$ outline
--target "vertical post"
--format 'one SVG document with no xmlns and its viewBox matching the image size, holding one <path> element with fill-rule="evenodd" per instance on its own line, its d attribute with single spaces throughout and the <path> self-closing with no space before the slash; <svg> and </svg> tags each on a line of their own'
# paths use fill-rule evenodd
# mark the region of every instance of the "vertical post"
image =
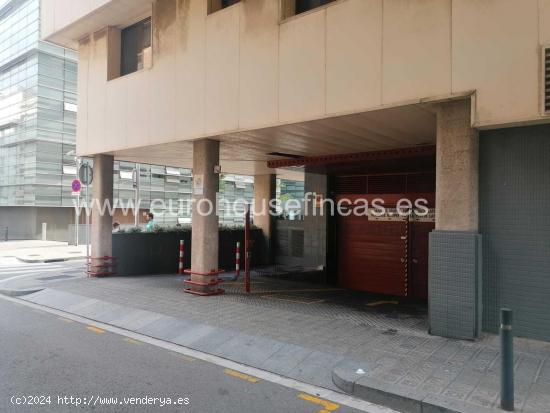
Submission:
<svg viewBox="0 0 550 413">
<path fill-rule="evenodd" d="M 77 198 L 77 207 L 75 213 L 75 245 L 78 246 L 80 245 L 79 240 L 79 236 L 80 214 L 80 192 L 78 192 L 76 196 Z M 75 155 L 76 175 L 75 179 L 79 179 L 80 163 L 80 158 L 76 157 Z"/>
<path fill-rule="evenodd" d="M 236 245 L 236 262 L 235 267 L 236 277 L 237 279 L 240 275 L 240 242 L 237 242 Z"/>
<path fill-rule="evenodd" d="M 250 278 L 250 261 L 251 253 L 250 249 L 251 245 L 250 238 L 250 205 L 246 205 L 245 224 L 245 289 L 246 293 L 251 293 Z"/>
<path fill-rule="evenodd" d="M 87 261 L 90 262 L 90 225 L 89 194 L 89 184 L 87 184 L 86 187 L 86 201 L 85 199 L 86 209 L 86 251 Z"/>
<path fill-rule="evenodd" d="M 184 240 L 180 240 L 179 251 L 179 255 L 178 274 L 182 275 L 183 273 L 184 275 L 184 251 L 185 247 L 184 244 Z"/>
<path fill-rule="evenodd" d="M 500 337 L 501 347 L 501 408 L 506 411 L 514 411 L 514 367 L 513 344 L 512 322 L 513 316 L 512 310 L 504 308 L 501 311 Z"/>
<path fill-rule="evenodd" d="M 139 203 L 139 197 L 140 175 L 140 164 L 136 163 L 134 171 L 133 181 L 134 191 L 135 189 L 134 210 L 134 224 L 136 228 L 139 226 L 139 210 L 140 212 Z"/>
<path fill-rule="evenodd" d="M 47 223 L 42 223 L 42 241 L 47 241 Z"/>
</svg>

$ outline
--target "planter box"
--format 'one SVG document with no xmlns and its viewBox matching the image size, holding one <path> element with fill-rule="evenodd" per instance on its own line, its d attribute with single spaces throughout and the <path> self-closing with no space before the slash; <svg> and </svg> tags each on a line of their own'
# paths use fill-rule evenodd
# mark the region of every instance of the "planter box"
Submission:
<svg viewBox="0 0 550 413">
<path fill-rule="evenodd" d="M 181 232 L 151 233 L 113 233 L 113 254 L 118 260 L 117 272 L 121 275 L 140 275 L 173 274 L 177 273 L 179 254 L 179 241 L 184 240 L 185 246 L 184 269 L 190 268 L 192 247 L 190 230 Z M 237 242 L 241 241 L 241 269 L 244 269 L 244 230 L 222 230 L 219 234 L 219 267 L 228 271 L 233 271 L 235 267 L 235 248 Z M 252 247 L 252 266 L 257 265 L 268 252 L 261 229 L 251 229 Z"/>
</svg>

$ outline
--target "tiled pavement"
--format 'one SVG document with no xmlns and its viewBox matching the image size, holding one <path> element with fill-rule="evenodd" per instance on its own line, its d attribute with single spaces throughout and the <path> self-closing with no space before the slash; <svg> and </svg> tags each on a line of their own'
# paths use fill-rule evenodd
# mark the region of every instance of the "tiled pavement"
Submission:
<svg viewBox="0 0 550 413">
<path fill-rule="evenodd" d="M 484 407 L 495 411 L 498 404 L 499 378 L 498 338 L 494 336 L 487 336 L 479 342 L 448 340 L 426 334 L 426 310 L 414 306 L 374 305 L 370 296 L 309 284 L 259 277 L 253 281 L 254 295 L 244 295 L 240 283 L 226 285 L 227 294 L 216 297 L 202 298 L 183 294 L 182 278 L 173 276 L 157 277 L 121 277 L 102 279 L 78 279 L 59 282 L 53 288 L 28 296 L 28 300 L 59 308 L 64 306 L 67 311 L 133 330 L 321 386 L 333 388 L 332 370 L 339 366 L 364 367 L 365 373 L 356 381 L 362 385 L 411 396 L 457 403 L 463 411 L 479 411 Z M 550 412 L 550 343 L 516 339 L 516 411 L 539 413 Z"/>
</svg>

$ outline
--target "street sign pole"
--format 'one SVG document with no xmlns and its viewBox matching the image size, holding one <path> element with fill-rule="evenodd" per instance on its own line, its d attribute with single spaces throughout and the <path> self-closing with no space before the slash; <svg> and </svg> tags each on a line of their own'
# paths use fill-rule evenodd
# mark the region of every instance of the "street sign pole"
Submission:
<svg viewBox="0 0 550 413">
<path fill-rule="evenodd" d="M 77 207 L 75 211 L 75 245 L 79 247 L 79 236 L 80 214 L 80 194 L 78 194 L 77 197 Z M 76 173 L 76 179 L 80 178 L 79 177 L 80 164 L 80 160 L 81 159 L 76 156 L 75 155 Z"/>
<path fill-rule="evenodd" d="M 86 252 L 88 263 L 90 262 L 90 215 L 91 211 L 89 199 L 89 188 L 92 183 L 93 179 L 93 171 L 88 162 L 82 163 L 79 173 L 79 177 L 82 182 L 86 187 L 86 196 L 85 200 L 86 206 L 85 205 L 86 217 Z"/>
<path fill-rule="evenodd" d="M 90 263 L 90 212 L 91 214 L 89 203 L 89 184 L 86 184 L 86 248 L 87 262 Z"/>
<path fill-rule="evenodd" d="M 80 195 L 79 193 L 76 197 L 76 199 L 77 207 L 75 213 L 75 245 L 79 247 L 79 234 L 80 214 Z"/>
<path fill-rule="evenodd" d="M 136 229 L 139 225 L 139 197 L 140 175 L 140 164 L 136 163 L 134 172 L 133 183 L 135 191 L 134 215 L 134 222 Z"/>
</svg>

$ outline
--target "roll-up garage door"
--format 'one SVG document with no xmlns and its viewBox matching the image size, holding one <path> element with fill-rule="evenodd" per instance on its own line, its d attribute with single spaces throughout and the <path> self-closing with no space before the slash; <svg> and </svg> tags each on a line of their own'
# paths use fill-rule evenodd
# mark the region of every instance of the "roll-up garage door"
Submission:
<svg viewBox="0 0 550 413">
<path fill-rule="evenodd" d="M 401 218 L 394 207 L 399 200 L 405 198 L 413 202 L 419 199 L 426 199 L 428 208 L 434 205 L 435 176 L 432 172 L 419 174 L 358 175 L 337 177 L 335 191 L 338 200 L 348 199 L 352 201 L 352 205 L 360 199 L 371 202 L 376 198 L 383 199 L 386 213 L 383 217 L 376 217 L 370 214 L 339 216 L 337 225 L 338 273 L 340 285 L 350 289 L 399 296 L 426 299 L 428 284 L 428 237 L 434 226 L 434 213 L 433 208 L 427 218 L 418 219 L 414 216 Z"/>
<path fill-rule="evenodd" d="M 341 217 L 339 228 L 339 253 L 340 261 L 339 270 L 340 282 L 343 287 L 354 290 L 365 291 L 401 296 L 407 296 L 407 280 L 407 219 L 402 219 L 387 221 L 376 221 L 364 216 Z"/>
</svg>

